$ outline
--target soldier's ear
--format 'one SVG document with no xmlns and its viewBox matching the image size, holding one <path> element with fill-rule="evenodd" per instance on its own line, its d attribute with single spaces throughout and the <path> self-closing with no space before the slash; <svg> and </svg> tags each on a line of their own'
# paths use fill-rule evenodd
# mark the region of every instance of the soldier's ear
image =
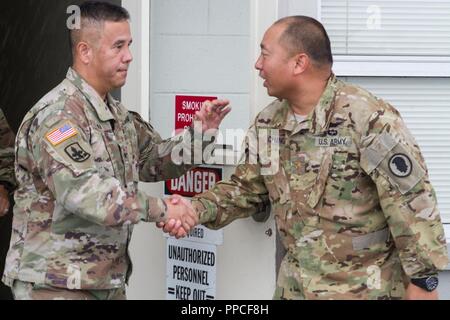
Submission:
<svg viewBox="0 0 450 320">
<path fill-rule="evenodd" d="M 298 75 L 303 73 L 307 68 L 309 65 L 310 61 L 308 55 L 307 55 L 304 53 L 299 53 L 293 57 L 294 59 L 295 66 L 293 71 L 294 75 Z"/>
<path fill-rule="evenodd" d="M 85 42 L 82 41 L 77 44 L 76 49 L 78 56 L 82 63 L 87 65 L 91 62 L 93 54 L 91 46 L 86 42 Z"/>
</svg>

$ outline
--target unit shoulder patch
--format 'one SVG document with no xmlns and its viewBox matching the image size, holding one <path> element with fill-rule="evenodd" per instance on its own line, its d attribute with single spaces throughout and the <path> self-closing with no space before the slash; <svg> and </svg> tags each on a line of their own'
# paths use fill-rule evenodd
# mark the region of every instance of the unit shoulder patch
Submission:
<svg viewBox="0 0 450 320">
<path fill-rule="evenodd" d="M 79 143 L 73 143 L 65 148 L 65 151 L 68 156 L 74 161 L 80 163 L 87 161 L 90 157 L 91 155 L 82 148 Z"/>
<path fill-rule="evenodd" d="M 397 177 L 404 178 L 410 176 L 413 170 L 413 165 L 411 159 L 406 155 L 401 153 L 397 153 L 392 156 L 389 161 L 389 168 L 392 174 L 393 174 Z"/>
</svg>

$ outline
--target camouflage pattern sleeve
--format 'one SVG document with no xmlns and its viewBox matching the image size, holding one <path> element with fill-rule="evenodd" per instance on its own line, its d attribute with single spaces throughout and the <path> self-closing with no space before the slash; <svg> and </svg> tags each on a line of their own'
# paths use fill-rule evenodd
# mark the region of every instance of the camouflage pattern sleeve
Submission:
<svg viewBox="0 0 450 320">
<path fill-rule="evenodd" d="M 166 217 L 166 206 L 162 199 L 150 197 L 140 191 L 133 192 L 123 187 L 118 179 L 99 172 L 99 168 L 95 166 L 94 152 L 89 142 L 89 125 L 83 122 L 82 117 L 77 116 L 72 112 L 67 112 L 64 108 L 55 112 L 54 108 L 49 107 L 38 114 L 31 125 L 29 135 L 29 146 L 41 176 L 57 202 L 70 212 L 94 223 L 107 226 L 120 226 L 126 224 L 135 224 L 141 221 L 164 221 Z M 64 132 L 63 141 L 60 132 Z"/>
<path fill-rule="evenodd" d="M 263 177 L 261 174 L 261 168 L 259 163 L 254 163 L 251 159 L 255 151 L 247 140 L 244 143 L 244 153 L 240 162 L 230 180 L 217 183 L 212 189 L 202 194 L 195 197 L 192 201 L 195 210 L 199 213 L 200 223 L 211 229 L 218 229 L 222 228 L 238 218 L 245 218 L 262 211 L 269 203 L 268 191 L 265 185 Z M 250 132 L 255 132 L 254 126 L 250 130 Z"/>
<path fill-rule="evenodd" d="M 172 157 L 172 153 L 175 148 L 179 147 L 181 156 L 183 151 L 183 147 L 187 146 L 190 150 L 193 143 L 194 134 L 192 129 L 188 130 L 169 139 L 163 140 L 159 134 L 152 125 L 142 119 L 138 113 L 131 112 L 138 137 L 138 145 L 140 153 L 139 162 L 139 177 L 141 181 L 150 182 L 155 182 L 162 181 L 179 177 L 194 167 L 193 160 L 190 156 L 189 160 L 184 163 L 176 163 Z"/>
<path fill-rule="evenodd" d="M 14 144 L 15 136 L 10 128 L 4 115 L 0 108 L 0 184 L 5 185 L 8 189 L 12 190 L 16 186 L 16 182 L 14 174 Z"/>
<path fill-rule="evenodd" d="M 398 250 L 403 269 L 410 278 L 416 278 L 434 274 L 446 267 L 448 260 L 445 236 L 437 204 L 436 195 L 428 176 L 428 171 L 418 145 L 406 127 L 398 112 L 390 104 L 385 104 L 385 108 L 373 113 L 367 123 L 367 127 L 361 139 L 361 165 L 365 172 L 370 175 L 377 187 L 381 207 L 387 220 L 391 234 Z"/>
</svg>

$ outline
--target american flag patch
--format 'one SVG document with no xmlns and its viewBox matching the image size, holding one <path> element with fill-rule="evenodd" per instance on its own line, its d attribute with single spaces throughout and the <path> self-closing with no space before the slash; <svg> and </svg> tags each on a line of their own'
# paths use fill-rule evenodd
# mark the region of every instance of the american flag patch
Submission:
<svg viewBox="0 0 450 320">
<path fill-rule="evenodd" d="M 77 130 L 67 123 L 66 125 L 51 132 L 46 136 L 47 140 L 54 146 L 56 146 L 72 137 L 77 135 L 78 134 Z"/>
</svg>

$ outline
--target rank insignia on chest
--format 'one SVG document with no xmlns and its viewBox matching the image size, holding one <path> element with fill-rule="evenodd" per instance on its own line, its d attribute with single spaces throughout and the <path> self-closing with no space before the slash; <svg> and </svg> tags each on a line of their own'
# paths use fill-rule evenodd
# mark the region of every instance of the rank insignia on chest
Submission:
<svg viewBox="0 0 450 320">
<path fill-rule="evenodd" d="M 69 139 L 77 135 L 78 134 L 77 130 L 70 125 L 69 124 L 65 124 L 65 125 L 55 130 L 46 135 L 47 140 L 54 146 L 56 146 Z"/>
<path fill-rule="evenodd" d="M 338 135 L 338 131 L 335 129 L 331 129 L 326 133 L 330 136 L 333 136 L 334 137 Z"/>
<path fill-rule="evenodd" d="M 84 162 L 90 158 L 90 154 L 85 151 L 79 144 L 80 143 L 74 143 L 65 148 L 65 151 L 70 158 L 76 162 L 80 163 Z"/>
</svg>

